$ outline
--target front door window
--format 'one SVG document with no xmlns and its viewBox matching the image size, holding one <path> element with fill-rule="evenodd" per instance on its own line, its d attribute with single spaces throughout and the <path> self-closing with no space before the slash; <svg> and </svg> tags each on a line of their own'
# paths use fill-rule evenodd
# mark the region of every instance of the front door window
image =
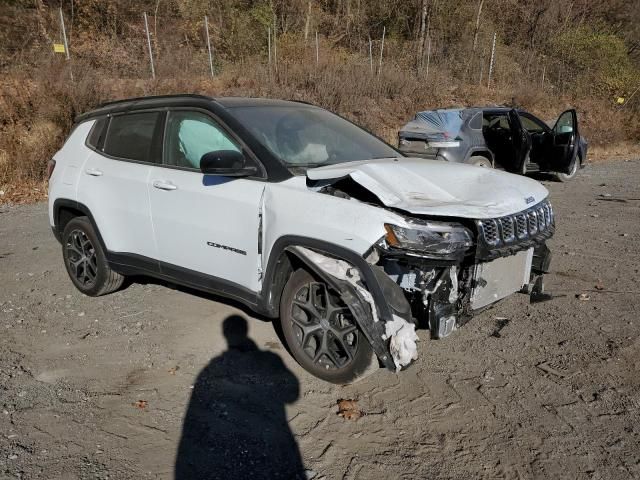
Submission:
<svg viewBox="0 0 640 480">
<path fill-rule="evenodd" d="M 215 121 L 203 113 L 188 111 L 176 111 L 170 113 L 168 118 L 165 139 L 164 161 L 165 165 L 199 169 L 202 156 L 209 152 L 223 150 L 230 150 L 241 152 L 240 148 L 236 145 Z"/>
</svg>

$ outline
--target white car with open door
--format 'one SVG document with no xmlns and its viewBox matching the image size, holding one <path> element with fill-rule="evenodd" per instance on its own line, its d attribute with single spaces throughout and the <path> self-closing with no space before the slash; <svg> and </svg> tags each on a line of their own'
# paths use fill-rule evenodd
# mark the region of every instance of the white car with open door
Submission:
<svg viewBox="0 0 640 480">
<path fill-rule="evenodd" d="M 444 338 L 482 309 L 519 290 L 542 300 L 542 275 L 549 269 L 550 253 L 544 244 L 556 227 L 546 188 L 533 180 L 490 169 L 410 158 L 345 119 L 310 104 L 274 100 L 177 95 L 116 101 L 80 116 L 67 141 L 50 162 L 49 216 L 54 235 L 61 242 L 63 261 L 73 284 L 84 294 L 95 296 L 119 290 L 126 275 L 148 275 L 234 299 L 277 321 L 291 354 L 308 372 L 335 383 L 351 382 L 377 363 L 398 371 L 417 358 L 416 327 L 428 328 L 433 338 Z"/>
</svg>

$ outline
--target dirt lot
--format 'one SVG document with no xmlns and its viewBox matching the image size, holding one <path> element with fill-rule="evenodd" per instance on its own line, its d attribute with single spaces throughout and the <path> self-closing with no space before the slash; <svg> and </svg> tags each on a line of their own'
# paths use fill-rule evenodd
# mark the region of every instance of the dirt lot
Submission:
<svg viewBox="0 0 640 480">
<path fill-rule="evenodd" d="M 210 478 L 277 478 L 278 466 L 299 454 L 310 476 L 317 479 L 422 478 L 640 478 L 640 228 L 640 161 L 597 164 L 582 171 L 572 184 L 547 183 L 557 214 L 557 234 L 549 244 L 555 255 L 546 288 L 558 296 L 547 303 L 530 305 L 526 296 L 517 294 L 482 314 L 444 341 L 430 341 L 422 330 L 418 361 L 401 375 L 382 370 L 353 386 L 338 387 L 313 379 L 292 361 L 280 344 L 270 324 L 229 303 L 156 283 L 134 283 L 116 294 L 96 299 L 82 296 L 72 286 L 62 265 L 60 249 L 48 227 L 45 204 L 0 208 L 0 478 L 79 478 L 120 479 L 173 478 L 177 462 L 179 478 L 190 478 L 182 472 L 196 465 L 211 471 Z M 338 416 L 336 402 L 342 398 L 356 399 L 364 415 L 356 421 Z M 248 339 L 238 340 L 244 317 L 249 321 Z"/>
</svg>

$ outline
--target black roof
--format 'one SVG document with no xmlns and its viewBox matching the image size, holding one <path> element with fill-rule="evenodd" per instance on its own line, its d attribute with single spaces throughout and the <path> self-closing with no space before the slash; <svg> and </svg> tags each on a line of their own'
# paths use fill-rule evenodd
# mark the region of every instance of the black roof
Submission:
<svg viewBox="0 0 640 480">
<path fill-rule="evenodd" d="M 76 117 L 75 121 L 80 122 L 94 117 L 143 109 L 183 106 L 200 107 L 208 107 L 228 109 L 239 107 L 282 106 L 288 106 L 306 104 L 306 102 L 262 98 L 240 97 L 219 97 L 215 98 L 203 95 L 191 94 L 175 94 L 171 95 L 150 96 L 130 98 L 112 101 L 104 103 L 95 109 L 82 114 Z"/>
</svg>

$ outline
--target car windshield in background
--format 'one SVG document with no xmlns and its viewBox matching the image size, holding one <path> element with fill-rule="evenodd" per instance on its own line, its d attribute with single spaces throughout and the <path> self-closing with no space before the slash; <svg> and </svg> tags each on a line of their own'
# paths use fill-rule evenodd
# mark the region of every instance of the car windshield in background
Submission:
<svg viewBox="0 0 640 480">
<path fill-rule="evenodd" d="M 363 160 L 397 157 L 402 156 L 397 151 L 371 134 L 336 115 L 322 109 L 303 105 L 299 106 L 268 106 L 234 107 L 228 110 L 253 134 L 255 138 L 291 169 L 306 168 Z"/>
</svg>

